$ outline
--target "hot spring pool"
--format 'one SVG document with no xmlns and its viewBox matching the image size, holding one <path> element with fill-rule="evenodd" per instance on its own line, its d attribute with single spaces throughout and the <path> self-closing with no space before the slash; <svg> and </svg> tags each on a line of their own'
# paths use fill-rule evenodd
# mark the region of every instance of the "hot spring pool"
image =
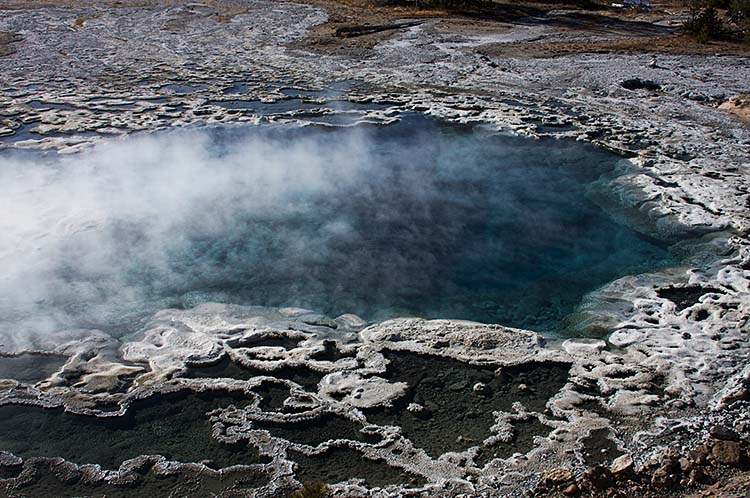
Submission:
<svg viewBox="0 0 750 498">
<path fill-rule="evenodd" d="M 584 294 L 617 277 L 671 263 L 667 249 L 615 222 L 587 198 L 586 190 L 613 167 L 618 157 L 580 143 L 512 137 L 477 128 L 448 125 L 422 115 L 409 115 L 395 125 L 340 128 L 261 125 L 206 128 L 144 135 L 106 144 L 70 157 L 6 152 L 0 157 L 0 245 L 0 332 L 77 327 L 103 328 L 117 335 L 137 329 L 152 312 L 169 307 L 189 307 L 205 301 L 308 308 L 331 315 L 354 313 L 371 320 L 410 315 L 477 320 L 553 332 L 563 317 L 574 310 Z"/>
</svg>

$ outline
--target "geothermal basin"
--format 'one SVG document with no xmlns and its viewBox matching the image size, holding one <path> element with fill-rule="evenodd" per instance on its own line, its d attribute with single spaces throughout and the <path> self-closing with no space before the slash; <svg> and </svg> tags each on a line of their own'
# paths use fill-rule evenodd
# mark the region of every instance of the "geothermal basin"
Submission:
<svg viewBox="0 0 750 498">
<path fill-rule="evenodd" d="M 588 197 L 602 177 L 612 173 L 619 157 L 580 143 L 515 137 L 476 127 L 449 125 L 421 115 L 406 115 L 397 123 L 339 128 L 285 125 L 230 126 L 148 134 L 99 146 L 69 157 L 31 153 L 4 153 L 0 192 L 7 208 L 16 215 L 2 220 L 2 261 L 7 271 L 0 282 L 2 326 L 41 330 L 68 327 L 100 328 L 117 335 L 135 331 L 152 312 L 165 308 L 188 308 L 203 302 L 303 307 L 331 315 L 354 313 L 369 321 L 404 316 L 463 319 L 554 332 L 586 293 L 618 277 L 670 264 L 667 248 L 614 221 Z"/>
<path fill-rule="evenodd" d="M 667 247 L 615 221 L 591 199 L 601 184 L 616 174 L 618 156 L 581 143 L 523 138 L 476 126 L 448 124 L 420 114 L 406 114 L 390 125 L 367 123 L 341 127 L 288 124 L 208 126 L 145 134 L 105 143 L 72 155 L 11 150 L 1 152 L 0 201 L 15 214 L 0 225 L 0 261 L 7 270 L 0 281 L 0 328 L 7 354 L 0 358 L 0 372 L 13 383 L 14 364 L 25 368 L 0 408 L 5 471 L 20 493 L 55 496 L 60 492 L 116 496 L 131 485 L 133 496 L 186 488 L 205 492 L 250 489 L 259 496 L 282 496 L 290 481 L 354 482 L 363 487 L 426 487 L 440 471 L 460 478 L 456 465 L 483 468 L 535 448 L 535 439 L 554 430 L 546 404 L 566 386 L 570 362 L 525 362 L 540 346 L 535 335 L 490 324 L 533 330 L 553 339 L 566 336 L 566 320 L 586 294 L 619 277 L 675 264 Z M 460 339 L 438 340 L 446 331 L 421 318 L 477 321 Z M 487 356 L 456 352 L 457 344 L 482 339 Z M 378 322 L 407 316 L 405 334 L 378 329 Z M 47 370 L 36 376 L 27 373 L 29 359 L 42 350 Z M 21 480 L 22 461 L 35 462 L 35 479 Z M 450 455 L 465 455 L 458 465 Z"/>
</svg>

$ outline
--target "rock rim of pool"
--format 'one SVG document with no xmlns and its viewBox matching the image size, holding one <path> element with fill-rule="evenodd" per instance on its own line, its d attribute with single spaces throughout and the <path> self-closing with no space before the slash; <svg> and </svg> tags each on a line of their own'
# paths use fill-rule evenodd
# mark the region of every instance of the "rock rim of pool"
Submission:
<svg viewBox="0 0 750 498">
<path fill-rule="evenodd" d="M 591 459 L 604 463 L 625 450 L 641 461 L 668 443 L 673 424 L 694 428 L 698 435 L 709 413 L 713 420 L 732 421 L 732 404 L 748 397 L 747 373 L 734 361 L 747 351 L 750 244 L 740 233 L 747 220 L 734 209 L 715 208 L 721 216 L 699 216 L 689 204 L 675 204 L 653 190 L 652 174 L 639 173 L 650 159 L 636 158 L 622 161 L 623 173 L 592 193 L 608 212 L 664 239 L 695 237 L 684 249 L 683 267 L 620 278 L 589 294 L 572 318 L 572 330 L 595 338 L 546 339 L 530 331 L 464 321 L 403 318 L 370 324 L 356 316 L 326 317 L 305 309 L 244 307 L 209 302 L 188 310 L 163 310 L 137 335 L 121 342 L 98 330 L 73 330 L 24 338 L 23 343 L 6 345 L 5 354 L 41 353 L 65 356 L 65 364 L 47 380 L 32 384 L 1 380 L 0 404 L 62 408 L 70 413 L 109 418 L 124 416 L 133 402 L 181 391 L 244 393 L 252 402 L 243 408 L 227 407 L 207 416 L 213 425 L 212 437 L 224 444 L 254 446 L 268 462 L 249 465 L 269 479 L 255 489 L 261 495 L 295 487 L 295 465 L 324 465 L 337 448 L 385 465 L 385 492 L 396 494 L 405 487 L 443 494 L 510 492 L 520 486 L 530 486 L 529 477 L 554 467 L 584 468 Z M 369 423 L 368 412 L 399 403 L 414 386 L 387 380 L 384 350 L 454 358 L 470 366 L 570 365 L 564 385 L 549 397 L 543 410 L 528 410 L 520 401 L 506 411 L 494 412 L 489 437 L 473 442 L 459 441 L 457 450 L 436 454 L 413 443 L 397 425 Z M 124 462 L 119 469 L 103 469 L 90 462 L 66 462 L 64 468 L 92 487 L 101 481 L 131 483 L 139 479 L 133 468 L 151 467 L 158 476 L 197 468 L 217 477 L 224 473 L 201 462 L 176 462 L 160 456 L 143 456 Z M 313 445 L 286 440 L 286 427 L 315 426 L 330 418 L 361 426 L 362 434 L 380 438 L 375 443 L 350 438 L 321 440 Z M 182 374 L 224 361 L 254 373 L 247 379 Z M 271 381 L 289 391 L 279 411 L 262 410 L 262 385 Z M 356 479 L 331 484 L 345 496 L 370 495 L 378 490 Z M 47 462 L 49 457 L 7 454 L 4 467 L 29 469 Z M 320 378 L 312 389 L 295 381 L 288 371 L 303 369 Z M 479 393 L 486 387 L 480 382 L 469 385 L 445 384 L 445 390 L 461 397 L 463 391 Z M 431 406 L 412 402 L 405 408 L 415 418 L 430 417 Z M 518 442 L 527 423 L 538 424 L 529 444 Z M 603 433 L 607 445 L 589 447 Z M 700 183 L 685 191 L 703 194 Z M 534 385 L 518 384 L 518 390 L 535 389 Z M 338 353 L 324 360 L 332 346 Z M 601 338 L 602 327 L 611 331 Z"/>
<path fill-rule="evenodd" d="M 33 385 L 3 380 L 0 407 L 24 405 L 30 410 L 62 408 L 68 413 L 116 420 L 138 403 L 181 392 L 232 394 L 246 398 L 247 403 L 219 408 L 205 415 L 213 427 L 211 437 L 224 444 L 256 447 L 265 463 L 251 463 L 269 479 L 257 492 L 294 487 L 292 454 L 322 458 L 335 448 L 347 448 L 405 475 L 418 476 L 423 482 L 410 485 L 445 494 L 507 491 L 515 485 L 499 484 L 512 476 L 530 475 L 553 466 L 584 466 L 577 455 L 599 450 L 587 448 L 589 434 L 603 434 L 611 446 L 645 456 L 659 434 L 659 425 L 670 418 L 699 424 L 702 409 L 715 410 L 741 395 L 731 383 L 720 394 L 705 396 L 712 380 L 704 375 L 693 377 L 695 361 L 715 361 L 716 378 L 722 378 L 721 355 L 728 333 L 719 342 L 708 337 L 716 332 L 694 317 L 702 310 L 715 314 L 730 302 L 731 294 L 708 293 L 676 316 L 674 303 L 652 291 L 633 300 L 644 304 L 627 320 L 623 320 L 609 339 L 569 339 L 549 345 L 536 333 L 500 326 L 453 320 L 395 319 L 369 325 L 352 315 L 330 318 L 299 308 L 269 308 L 207 303 L 188 310 L 162 310 L 142 332 L 120 344 L 115 339 L 82 331 L 60 334 L 61 345 L 48 351 L 69 356 L 64 366 L 45 381 Z M 494 411 L 484 440 L 460 440 L 465 421 L 450 425 L 437 425 L 437 439 L 456 438 L 457 449 L 432 455 L 409 439 L 388 415 L 373 426 L 369 413 L 389 413 L 408 392 L 418 387 L 429 381 L 456 400 L 479 404 L 489 389 L 506 389 L 494 397 L 509 398 L 506 410 Z M 124 462 L 118 469 L 91 466 L 97 462 L 69 462 L 70 470 L 83 475 L 81 483 L 135 479 L 133 468 L 156 465 L 155 470 L 205 467 L 208 473 L 220 472 L 204 464 L 144 456 Z M 428 364 L 423 379 L 390 379 L 388 355 L 416 354 Z M 640 333 L 631 324 L 649 317 L 651 331 L 679 330 L 704 346 L 699 359 L 689 343 L 675 347 L 674 341 L 657 340 L 661 335 Z M 437 421 L 445 401 L 414 398 L 399 417 Z M 453 372 L 447 380 L 431 379 L 430 357 L 456 361 Z M 264 386 L 270 382 L 288 392 L 274 410 L 263 409 Z M 6 467 L 41 465 L 45 455 L 3 454 Z M 246 378 L 231 378 L 207 369 L 223 360 L 253 373 Z M 319 375 L 319 384 L 302 385 L 279 372 L 305 368 Z M 513 449 L 527 421 L 541 424 L 531 444 L 514 453 Z M 335 484 L 336 489 L 355 494 L 366 491 L 357 480 Z M 644 292 L 628 277 L 612 284 Z M 547 381 L 528 373 L 533 369 L 555 371 Z M 496 457 L 482 457 L 489 450 L 508 447 Z M 328 428 L 314 429 L 327 420 L 340 421 Z M 335 437 L 349 423 L 355 432 Z M 661 354 L 644 356 L 643 345 Z M 404 484 L 394 477 L 391 492 Z M 617 453 L 597 457 L 604 463 Z M 463 369 L 475 371 L 464 379 Z"/>
</svg>

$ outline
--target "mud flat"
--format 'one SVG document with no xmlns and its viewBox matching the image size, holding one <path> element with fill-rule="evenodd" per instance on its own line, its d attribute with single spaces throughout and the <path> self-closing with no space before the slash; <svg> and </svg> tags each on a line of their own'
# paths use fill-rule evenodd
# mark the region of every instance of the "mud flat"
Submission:
<svg viewBox="0 0 750 498">
<path fill-rule="evenodd" d="M 5 147 L 70 154 L 108 137 L 204 123 L 389 124 L 414 111 L 457 123 L 480 124 L 531 138 L 549 137 L 590 142 L 621 156 L 613 174 L 590 189 L 587 196 L 619 222 L 670 247 L 675 264 L 654 271 L 623 276 L 588 292 L 554 335 L 461 320 L 396 319 L 367 321 L 352 315 L 330 316 L 296 308 L 246 306 L 186 300 L 179 308 L 167 303 L 125 335 L 70 328 L 51 334 L 6 333 L 0 341 L 0 368 L 45 353 L 39 371 L 0 381 L 0 409 L 19 424 L 7 434 L 0 460 L 0 490 L 10 496 L 76 494 L 147 496 L 172 490 L 228 496 L 286 496 L 304 480 L 328 480 L 335 496 L 516 496 L 542 483 L 541 493 L 561 493 L 573 483 L 629 482 L 631 470 L 651 487 L 700 488 L 746 462 L 749 431 L 750 223 L 750 130 L 722 104 L 748 92 L 749 59 L 719 46 L 713 54 L 658 49 L 658 56 L 617 43 L 638 27 L 641 36 L 671 36 L 676 20 L 669 16 L 613 23 L 598 32 L 559 28 L 562 13 L 533 13 L 534 23 L 485 23 L 426 16 L 423 23 L 363 41 L 355 39 L 318 44 L 336 18 L 330 6 L 256 1 L 105 6 L 95 1 L 40 7 L 33 3 L 5 6 L 0 23 L 0 142 Z M 171 398 L 187 393 L 199 400 L 232 393 L 228 402 L 200 401 L 170 415 Z M 570 46 L 596 39 L 611 44 L 609 55 Z M 78 429 L 97 435 L 98 445 L 70 445 Z M 26 419 L 37 421 L 32 442 L 18 437 Z M 544 47 L 530 59 L 529 46 L 539 39 L 568 44 Z M 135 441 L 130 448 L 104 455 L 113 441 Z M 705 480 L 693 472 L 697 461 L 707 471 Z M 158 437 L 147 437 L 143 427 L 153 427 Z M 451 368 L 451 380 L 438 376 Z"/>
</svg>

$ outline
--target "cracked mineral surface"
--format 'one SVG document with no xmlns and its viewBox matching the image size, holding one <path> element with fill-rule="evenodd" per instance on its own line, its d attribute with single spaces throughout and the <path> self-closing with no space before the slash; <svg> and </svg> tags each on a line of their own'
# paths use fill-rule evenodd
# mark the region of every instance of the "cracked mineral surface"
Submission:
<svg viewBox="0 0 750 498">
<path fill-rule="evenodd" d="M 243 1 L 10 1 L 0 3 L 0 173 L 3 179 L 0 296 L 0 494 L 10 496 L 289 496 L 304 481 L 326 481 L 333 496 L 522 496 L 546 471 L 606 465 L 625 452 L 640 466 L 667 447 L 695 445 L 716 423 L 732 426 L 747 440 L 750 396 L 750 137 L 745 111 L 750 70 L 747 48 L 722 42 L 698 47 L 679 34 L 681 15 L 658 3 L 652 13 L 583 12 L 523 3 L 487 19 L 402 7 L 357 8 L 358 3 Z M 180 299 L 162 295 L 143 306 L 142 295 L 100 269 L 99 253 L 148 275 L 151 270 L 131 251 L 110 251 L 96 234 L 110 213 L 128 213 L 104 240 L 154 252 L 161 244 L 142 245 L 154 233 L 176 233 L 161 222 L 171 213 L 187 213 L 178 229 L 209 226 L 228 210 L 292 182 L 290 176 L 240 184 L 255 196 L 239 196 L 234 176 L 204 175 L 182 183 L 127 143 L 145 144 L 168 128 L 200 136 L 208 130 L 271 126 L 305 128 L 333 137 L 343 129 L 404 130 L 404 122 L 433 123 L 420 114 L 466 129 L 524 137 L 553 153 L 550 140 L 612 164 L 580 187 L 582 197 L 611 225 L 635 235 L 621 245 L 643 244 L 652 256 L 575 291 L 557 289 L 558 301 L 574 300 L 560 315 L 532 308 L 528 322 L 506 317 L 477 322 L 439 313 L 369 314 L 357 309 L 307 309 L 289 301 L 233 303 L 230 290 L 208 282 L 196 290 L 161 275 L 152 281 L 181 289 Z M 125 174 L 95 185 L 98 198 L 71 182 L 55 193 L 59 173 L 93 156 L 105 158 L 85 174 L 93 176 L 110 164 L 129 166 L 166 188 L 135 195 Z M 243 274 L 232 249 L 218 254 L 209 237 L 197 240 L 207 261 L 227 274 Z M 335 37 L 336 27 L 410 20 L 405 27 L 354 38 Z M 483 313 L 522 308 L 530 302 L 522 293 L 507 301 L 475 299 Z M 310 273 L 277 260 L 263 271 L 302 282 Z M 87 265 L 48 269 L 50 257 L 76 255 Z M 205 195 L 211 187 L 234 188 L 230 200 Z M 556 281 L 571 281 L 594 272 L 585 265 Z M 186 200 L 178 194 L 188 183 L 207 187 Z M 448 277 L 454 268 L 442 263 L 425 274 Z M 50 250 L 49 241 L 58 233 L 75 235 Z M 268 217 L 264 233 L 275 234 L 281 220 Z M 159 157 L 185 165 L 190 157 L 176 153 Z M 733 445 L 724 443 L 718 457 L 731 462 Z M 310 245 L 302 244 L 283 254 L 312 254 Z M 333 287 L 330 295 L 349 296 L 358 289 Z M 311 204 L 299 189 L 293 208 Z M 266 300 L 265 290 L 248 286 L 256 300 Z M 127 238 L 146 219 L 151 230 Z M 330 223 L 326 233 L 343 234 L 343 225 Z M 542 266 L 541 253 L 531 252 L 531 265 Z M 336 149 L 326 146 L 316 152 L 334 158 Z M 127 288 L 110 301 L 100 301 L 115 289 Z M 361 157 L 341 149 L 352 164 Z M 194 204 L 210 216 L 195 216 Z M 119 150 L 119 159 L 100 151 Z"/>
</svg>

